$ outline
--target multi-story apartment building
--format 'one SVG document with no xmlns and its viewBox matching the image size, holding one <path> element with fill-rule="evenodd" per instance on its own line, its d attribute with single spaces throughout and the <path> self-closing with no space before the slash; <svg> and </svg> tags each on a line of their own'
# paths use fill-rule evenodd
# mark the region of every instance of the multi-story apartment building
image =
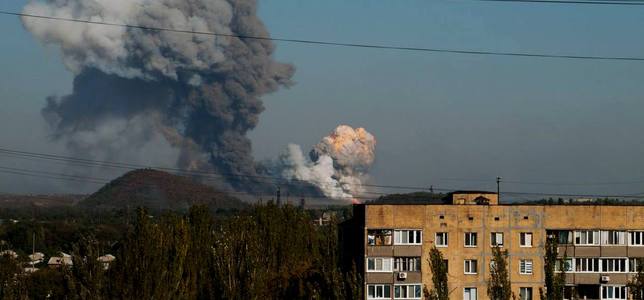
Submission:
<svg viewBox="0 0 644 300">
<path fill-rule="evenodd" d="M 513 291 L 520 300 L 538 299 L 540 287 L 544 285 L 543 259 L 546 237 L 553 236 L 559 240 L 559 256 L 566 255 L 566 299 L 629 299 L 626 284 L 635 271 L 637 259 L 644 257 L 644 206 L 574 205 L 539 205 L 499 204 L 496 193 L 476 191 L 450 193 L 443 203 L 431 204 L 363 204 L 354 206 L 354 218 L 350 223 L 359 237 L 354 248 L 355 257 L 364 275 L 366 299 L 423 299 L 423 287 L 432 288 L 428 257 L 429 251 L 434 245 L 441 251 L 447 261 L 450 298 L 467 300 L 488 299 L 486 288 L 493 245 L 509 250 L 508 264 Z"/>
</svg>

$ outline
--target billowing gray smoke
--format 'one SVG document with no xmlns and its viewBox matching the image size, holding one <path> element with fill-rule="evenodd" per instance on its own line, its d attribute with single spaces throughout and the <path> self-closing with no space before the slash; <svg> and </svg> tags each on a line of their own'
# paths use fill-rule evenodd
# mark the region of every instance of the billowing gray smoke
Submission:
<svg viewBox="0 0 644 300">
<path fill-rule="evenodd" d="M 264 108 L 260 97 L 290 84 L 294 69 L 291 65 L 276 62 L 272 56 L 274 47 L 271 41 L 212 36 L 34 19 L 26 17 L 22 20 L 25 27 L 41 42 L 57 46 L 68 69 L 75 74 L 73 93 L 64 97 L 50 97 L 42 113 L 53 128 L 56 139 L 66 142 L 70 150 L 85 157 L 89 153 L 113 153 L 123 150 L 113 143 L 117 140 L 138 142 L 121 146 L 138 147 L 151 140 L 179 150 L 177 166 L 187 169 L 232 174 L 256 175 L 261 173 L 251 155 L 251 144 L 245 133 L 255 127 Z M 23 13 L 161 28 L 251 36 L 268 37 L 268 31 L 257 16 L 256 0 L 45 0 L 29 2 Z M 249 190 L 262 185 L 255 179 L 244 177 L 229 177 L 225 182 L 239 189 Z"/>
</svg>

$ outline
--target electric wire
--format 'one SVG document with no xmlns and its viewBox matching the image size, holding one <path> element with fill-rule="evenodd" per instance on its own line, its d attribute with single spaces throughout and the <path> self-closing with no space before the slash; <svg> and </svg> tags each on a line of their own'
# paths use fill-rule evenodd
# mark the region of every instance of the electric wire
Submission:
<svg viewBox="0 0 644 300">
<path fill-rule="evenodd" d="M 31 14 L 0 10 L 0 14 L 27 18 L 31 18 L 54 21 L 72 22 L 95 25 L 119 27 L 149 31 L 159 31 L 220 37 L 236 38 L 250 40 L 265 40 L 279 42 L 326 46 L 378 49 L 423 52 L 497 56 L 508 56 L 521 57 L 544 58 L 588 60 L 638 61 L 644 61 L 644 57 L 618 56 L 600 56 L 565 54 L 559 54 L 516 52 L 495 51 L 479 50 L 470 50 L 443 48 L 432 48 L 375 44 L 344 42 L 328 41 L 305 39 L 281 38 L 262 36 L 256 36 L 232 34 L 182 29 L 178 29 L 137 25 L 102 21 L 98 21 Z"/>
<path fill-rule="evenodd" d="M 123 167 L 130 170 L 145 168 L 155 169 L 175 172 L 181 174 L 193 174 L 205 176 L 213 176 L 226 178 L 237 177 L 254 177 L 284 181 L 285 179 L 278 177 L 250 175 L 238 175 L 230 176 L 209 172 L 199 172 L 186 170 L 177 168 L 159 167 L 150 166 L 135 164 L 75 158 L 64 156 L 16 150 L 4 148 L 0 148 L 0 154 L 10 154 L 18 156 L 24 156 L 32 158 L 49 159 L 53 159 L 72 162 L 81 161 L 89 166 L 99 167 L 104 165 L 121 166 L 129 166 L 131 167 Z M 504 191 L 500 194 L 509 195 L 546 196 L 575 197 L 606 198 L 617 198 L 640 199 L 644 199 L 644 193 L 618 194 L 584 194 L 562 193 L 529 192 L 517 191 Z M 383 185 L 363 184 L 360 186 L 394 189 L 399 189 L 423 191 L 429 190 L 447 192 L 453 192 L 459 190 L 451 188 L 429 187 L 431 188 L 399 185 Z M 389 194 L 380 192 L 364 192 L 374 195 L 379 195 L 383 196 Z M 13 170 L 25 172 L 30 170 L 18 169 Z M 60 173 L 51 173 L 45 175 L 55 175 Z M 307 181 L 299 180 L 300 182 L 309 184 Z"/>
<path fill-rule="evenodd" d="M 552 4 L 578 4 L 599 5 L 616 5 L 639 6 L 644 5 L 644 1 L 634 0 L 626 0 L 604 1 L 582 0 L 476 0 L 474 1 L 487 2 L 495 2 L 518 3 L 529 3 Z"/>
</svg>

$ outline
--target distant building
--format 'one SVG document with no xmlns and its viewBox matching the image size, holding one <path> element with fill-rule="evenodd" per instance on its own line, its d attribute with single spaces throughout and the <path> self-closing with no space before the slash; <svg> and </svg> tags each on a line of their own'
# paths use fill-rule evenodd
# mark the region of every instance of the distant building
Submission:
<svg viewBox="0 0 644 300">
<path fill-rule="evenodd" d="M 509 253 L 508 265 L 512 290 L 519 300 L 534 300 L 539 298 L 539 289 L 544 286 L 543 258 L 546 238 L 551 237 L 558 239 L 561 260 L 566 253 L 568 259 L 562 264 L 566 269 L 566 286 L 564 291 L 566 299 L 587 299 L 618 300 L 630 298 L 626 285 L 636 272 L 638 259 L 644 258 L 644 206 L 578 204 L 572 205 L 539 205 L 499 204 L 497 194 L 483 191 L 462 191 L 449 194 L 444 204 L 381 204 L 377 203 L 354 205 L 354 218 L 348 222 L 354 243 L 350 243 L 345 252 L 352 252 L 364 279 L 366 299 L 423 299 L 423 287 L 432 288 L 428 256 L 429 250 L 435 246 L 442 252 L 448 264 L 450 300 L 466 300 L 489 299 L 486 292 L 493 247 L 501 247 Z"/>
<path fill-rule="evenodd" d="M 39 252 L 35 252 L 35 253 L 28 255 L 29 261 L 30 259 L 30 264 L 34 265 L 39 263 L 43 262 L 45 256 L 43 253 Z"/>
<path fill-rule="evenodd" d="M 48 265 L 49 267 L 56 268 L 63 266 L 73 266 L 73 263 L 71 255 L 64 253 L 60 252 L 60 256 L 53 256 L 49 258 Z"/>
<path fill-rule="evenodd" d="M 100 256 L 96 259 L 101 263 L 102 263 L 103 267 L 105 270 L 109 269 L 109 268 L 111 264 L 116 258 L 116 257 L 110 254 L 105 254 L 107 255 Z"/>
<path fill-rule="evenodd" d="M 17 259 L 18 257 L 17 253 L 12 250 L 5 250 L 0 252 L 0 256 L 6 256 L 10 257 L 14 259 Z"/>
<path fill-rule="evenodd" d="M 332 220 L 336 218 L 337 215 L 336 212 L 332 211 L 326 211 L 322 213 L 322 214 L 318 219 L 314 220 L 314 225 L 323 226 L 330 224 Z"/>
</svg>

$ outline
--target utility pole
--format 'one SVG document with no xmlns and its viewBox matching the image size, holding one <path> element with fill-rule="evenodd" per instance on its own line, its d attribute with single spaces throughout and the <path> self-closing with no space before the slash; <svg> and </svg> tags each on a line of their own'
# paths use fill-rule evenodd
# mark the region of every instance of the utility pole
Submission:
<svg viewBox="0 0 644 300">
<path fill-rule="evenodd" d="M 31 271 L 33 271 L 34 266 L 35 252 L 35 232 L 33 232 L 32 235 L 32 255 L 30 260 L 32 269 Z"/>
<path fill-rule="evenodd" d="M 500 186 L 501 180 L 502 178 L 497 176 L 496 180 L 497 188 L 497 194 L 498 202 L 500 203 L 501 198 L 500 193 Z"/>
<path fill-rule="evenodd" d="M 276 193 L 276 203 L 278 207 L 281 205 L 281 188 L 278 186 Z"/>
</svg>

